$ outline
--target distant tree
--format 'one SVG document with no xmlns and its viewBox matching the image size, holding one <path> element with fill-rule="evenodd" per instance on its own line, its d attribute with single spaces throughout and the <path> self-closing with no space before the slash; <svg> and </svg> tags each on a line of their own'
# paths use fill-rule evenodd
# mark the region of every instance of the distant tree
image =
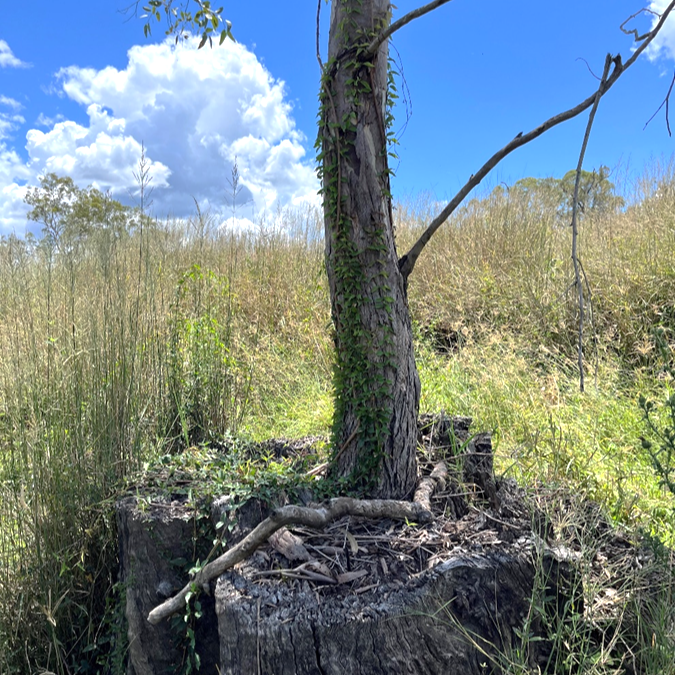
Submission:
<svg viewBox="0 0 675 675">
<path fill-rule="evenodd" d="M 43 244 L 61 253 L 71 252 L 90 236 L 96 232 L 107 231 L 118 237 L 128 234 L 132 215 L 132 210 L 92 186 L 83 189 L 78 188 L 71 177 L 60 177 L 53 172 L 39 178 L 40 186 L 29 188 L 24 200 L 32 208 L 27 215 L 29 220 L 42 224 Z"/>
<path fill-rule="evenodd" d="M 388 48 L 390 36 L 412 21 L 450 1 L 434 0 L 392 22 L 392 3 L 388 0 L 332 0 L 327 60 L 324 64 L 316 47 L 322 75 L 317 148 L 324 209 L 326 260 L 336 347 L 332 475 L 348 480 L 371 496 L 402 498 L 411 495 L 417 480 L 416 449 L 420 384 L 413 351 L 412 325 L 407 302 L 407 282 L 425 245 L 463 200 L 505 156 L 555 126 L 586 111 L 610 89 L 657 34 L 675 3 L 670 2 L 653 31 L 639 37 L 635 31 L 636 46 L 628 61 L 608 54 L 599 88 L 579 104 L 526 133 L 520 133 L 478 169 L 405 255 L 399 256 L 395 244 L 388 158 L 394 140 L 392 107 L 396 95 Z M 195 15 L 188 13 L 189 1 L 149 0 L 145 6 L 145 35 L 150 33 L 150 21 L 167 19 L 167 33 L 178 39 L 195 27 L 201 35 L 200 48 L 218 35 L 221 43 L 231 35 L 229 23 L 219 32 L 223 8 L 213 9 L 207 0 L 194 0 Z"/>
<path fill-rule="evenodd" d="M 39 178 L 40 186 L 29 188 L 24 200 L 32 208 L 27 215 L 28 219 L 42 224 L 42 238 L 37 247 L 45 255 L 47 264 L 47 306 L 48 326 L 51 326 L 52 298 L 52 283 L 56 260 L 62 259 L 67 269 L 70 292 L 70 314 L 73 348 L 76 344 L 75 299 L 76 262 L 82 257 L 85 242 L 91 237 L 99 234 L 116 239 L 127 234 L 131 210 L 92 187 L 78 189 L 71 177 L 60 177 L 52 172 Z"/>
<path fill-rule="evenodd" d="M 542 178 L 527 177 L 517 181 L 514 185 L 505 189 L 502 185 L 497 186 L 493 192 L 503 193 L 508 192 L 509 195 L 522 201 L 530 212 L 541 216 L 551 214 L 559 215 L 565 199 L 560 180 L 552 177 Z"/>
<path fill-rule="evenodd" d="M 25 203 L 32 207 L 27 216 L 29 220 L 43 224 L 42 233 L 46 243 L 50 247 L 56 247 L 66 231 L 71 229 L 70 225 L 73 208 L 79 191 L 71 177 L 59 177 L 53 172 L 39 178 L 40 186 L 29 188 L 24 199 Z"/>
<path fill-rule="evenodd" d="M 578 208 L 581 215 L 587 215 L 613 212 L 623 207 L 625 203 L 623 198 L 615 193 L 615 184 L 609 180 L 610 172 L 609 167 L 602 166 L 597 170 L 590 172 L 582 170 L 581 175 L 577 203 Z M 576 176 L 576 171 L 570 169 L 561 180 L 561 187 L 564 195 L 563 214 L 566 219 L 570 219 L 573 203 L 573 199 Z"/>
<path fill-rule="evenodd" d="M 526 198 L 533 209 L 554 209 L 561 221 L 568 224 L 571 218 L 576 175 L 576 170 L 570 170 L 560 180 L 551 177 L 542 179 L 529 177 L 517 181 L 511 189 L 517 195 Z M 625 203 L 622 197 L 615 194 L 615 185 L 609 180 L 610 170 L 604 165 L 597 170 L 589 171 L 582 170 L 578 195 L 578 212 L 579 216 L 612 212 L 622 207 Z"/>
</svg>

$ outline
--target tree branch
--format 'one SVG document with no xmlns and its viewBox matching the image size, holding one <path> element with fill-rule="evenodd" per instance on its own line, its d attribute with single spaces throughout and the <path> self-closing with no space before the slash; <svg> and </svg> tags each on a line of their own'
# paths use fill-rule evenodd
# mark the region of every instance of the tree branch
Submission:
<svg viewBox="0 0 675 675">
<path fill-rule="evenodd" d="M 669 136 L 672 136 L 669 117 L 669 107 L 670 99 L 675 83 L 675 72 L 668 91 L 668 92 L 664 100 L 643 127 L 643 131 L 656 116 L 661 109 L 665 106 L 666 124 Z"/>
<path fill-rule="evenodd" d="M 577 249 L 578 239 L 578 206 L 579 190 L 583 163 L 593 123 L 601 97 L 601 88 L 608 78 L 612 62 L 611 56 L 607 54 L 600 86 L 595 96 L 581 148 L 577 167 L 573 197 L 571 226 L 572 230 L 572 258 L 578 294 L 579 317 L 578 340 L 578 360 L 580 383 L 580 392 L 584 392 L 583 340 L 584 318 L 584 295 Z"/>
<path fill-rule="evenodd" d="M 435 468 L 431 475 L 421 481 L 413 502 L 393 500 L 363 500 L 345 497 L 332 498 L 327 504 L 313 508 L 293 505 L 288 505 L 277 509 L 237 544 L 213 561 L 204 566 L 181 591 L 158 606 L 149 613 L 148 620 L 152 625 L 182 610 L 186 597 L 193 588 L 199 588 L 254 553 L 256 549 L 278 530 L 288 525 L 302 525 L 320 530 L 330 523 L 346 515 L 370 518 L 387 518 L 425 523 L 432 521 L 430 497 L 438 483 L 443 483 L 448 470 L 442 461 Z"/>
<path fill-rule="evenodd" d="M 435 219 L 430 224 L 414 245 L 399 261 L 399 267 L 403 276 L 407 280 L 415 265 L 423 249 L 435 233 L 467 196 L 499 162 L 516 149 L 532 141 L 553 127 L 577 116 L 593 105 L 597 96 L 602 97 L 637 59 L 659 32 L 675 5 L 675 0 L 673 0 L 663 13 L 658 23 L 626 63 L 622 64 L 621 56 L 610 57 L 614 67 L 607 80 L 601 82 L 596 92 L 574 107 L 550 118 L 536 128 L 525 134 L 521 133 L 495 154 L 473 175 Z"/>
<path fill-rule="evenodd" d="M 420 17 L 451 1 L 452 0 L 431 0 L 433 1 L 410 12 L 391 24 L 377 36 L 371 42 L 365 52 L 366 55 L 371 56 L 375 54 L 384 41 L 388 39 L 392 34 L 415 19 Z"/>
<path fill-rule="evenodd" d="M 321 58 L 320 45 L 320 16 L 321 12 L 322 0 L 318 0 L 317 12 L 316 19 L 316 54 L 320 69 L 322 77 L 324 73 L 324 67 L 323 62 Z"/>
</svg>

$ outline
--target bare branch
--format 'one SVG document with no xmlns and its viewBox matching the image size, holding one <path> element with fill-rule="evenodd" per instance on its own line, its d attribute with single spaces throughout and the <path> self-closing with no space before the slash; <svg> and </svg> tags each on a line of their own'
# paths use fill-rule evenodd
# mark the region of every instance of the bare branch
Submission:
<svg viewBox="0 0 675 675">
<path fill-rule="evenodd" d="M 673 137 L 672 136 L 670 125 L 669 116 L 669 107 L 670 99 L 675 83 L 675 72 L 668 91 L 668 92 L 664 100 L 650 118 L 645 124 L 643 131 L 656 116 L 659 112 L 665 105 L 666 124 L 669 136 Z"/>
<path fill-rule="evenodd" d="M 185 605 L 185 600 L 189 592 L 194 588 L 199 588 L 249 556 L 271 536 L 280 529 L 291 524 L 307 526 L 316 529 L 321 529 L 330 523 L 346 515 L 370 518 L 390 518 L 398 520 L 407 520 L 419 523 L 426 523 L 432 520 L 429 498 L 436 484 L 444 480 L 447 470 L 443 463 L 439 463 L 430 476 L 422 481 L 416 495 L 416 502 L 390 500 L 364 500 L 342 497 L 332 499 L 324 505 L 315 508 L 289 505 L 277 509 L 236 545 L 215 560 L 204 566 L 196 575 L 179 593 L 153 609 L 148 616 L 148 622 L 155 624 L 181 610 Z"/>
<path fill-rule="evenodd" d="M 672 0 L 662 15 L 659 21 L 626 63 L 622 64 L 621 56 L 610 57 L 614 67 L 606 81 L 601 82 L 596 92 L 574 107 L 550 118 L 539 126 L 527 133 L 520 133 L 503 148 L 496 153 L 473 175 L 435 219 L 430 224 L 414 245 L 399 261 L 399 267 L 404 278 L 407 279 L 412 271 L 421 252 L 433 235 L 468 195 L 498 163 L 516 149 L 532 141 L 550 129 L 577 116 L 593 105 L 598 95 L 602 97 L 615 83 L 619 78 L 637 59 L 659 32 L 675 5 L 675 0 Z"/>
<path fill-rule="evenodd" d="M 577 249 L 578 239 L 578 200 L 583 162 L 596 112 L 602 95 L 601 91 L 603 84 L 607 81 L 612 63 L 611 55 L 607 55 L 601 80 L 601 84 L 596 94 L 587 125 L 581 149 L 577 166 L 572 208 L 572 258 L 578 294 L 579 317 L 578 340 L 578 360 L 580 383 L 580 391 L 584 393 L 583 339 L 584 319 L 584 295 Z"/>
<path fill-rule="evenodd" d="M 323 62 L 321 58 L 320 47 L 320 19 L 322 0 L 318 0 L 317 12 L 316 19 L 316 54 L 318 62 L 320 67 L 321 73 L 323 76 L 324 69 Z"/>
<path fill-rule="evenodd" d="M 647 13 L 652 14 L 658 16 L 657 12 L 648 8 L 642 8 L 637 12 L 633 14 L 624 21 L 620 26 L 620 30 L 627 35 L 633 35 L 636 42 L 641 41 L 650 35 L 648 33 L 640 35 L 637 29 L 626 29 L 625 27 L 628 22 L 635 18 L 639 15 L 643 13 Z"/>
<path fill-rule="evenodd" d="M 369 45 L 365 53 L 367 55 L 374 55 L 385 40 L 386 40 L 395 32 L 415 19 L 420 17 L 451 1 L 452 0 L 431 0 L 433 1 L 410 12 L 391 24 L 376 37 Z"/>
</svg>

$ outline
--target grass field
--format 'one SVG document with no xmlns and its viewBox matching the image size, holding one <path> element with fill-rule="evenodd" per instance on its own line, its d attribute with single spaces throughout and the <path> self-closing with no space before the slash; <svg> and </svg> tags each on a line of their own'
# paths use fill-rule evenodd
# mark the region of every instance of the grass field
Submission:
<svg viewBox="0 0 675 675">
<path fill-rule="evenodd" d="M 29 241 L 8 237 L 0 242 L 0 640 L 0 673 L 52 672 L 111 672 L 118 617 L 105 601 L 115 584 L 116 544 L 112 503 L 127 479 L 159 456 L 230 437 L 249 439 L 329 433 L 332 412 L 330 312 L 325 279 L 320 215 L 315 211 L 279 213 L 261 222 L 256 232 L 233 233 L 200 214 L 188 223 L 158 222 L 134 213 L 124 229 L 115 228 L 103 207 L 98 220 L 75 236 Z M 475 429 L 493 431 L 499 470 L 528 485 L 562 486 L 601 502 L 616 521 L 674 541 L 673 498 L 660 484 L 640 440 L 647 432 L 638 403 L 640 393 L 662 402 L 674 387 L 654 346 L 653 329 L 663 327 L 672 342 L 675 329 L 675 176 L 671 164 L 643 174 L 626 209 L 582 220 L 580 252 L 593 302 L 585 337 L 587 392 L 579 393 L 576 365 L 577 313 L 572 286 L 569 228 L 561 227 L 553 211 L 502 190 L 468 203 L 433 239 L 410 280 L 410 295 L 423 388 L 422 409 L 472 416 Z M 397 231 L 401 251 L 420 232 L 434 209 L 430 199 L 396 205 Z"/>
</svg>

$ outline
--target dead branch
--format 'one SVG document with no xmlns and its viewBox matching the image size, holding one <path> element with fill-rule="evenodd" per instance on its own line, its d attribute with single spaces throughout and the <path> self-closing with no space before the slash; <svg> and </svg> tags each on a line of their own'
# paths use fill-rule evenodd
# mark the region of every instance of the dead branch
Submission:
<svg viewBox="0 0 675 675">
<path fill-rule="evenodd" d="M 316 54 L 317 58 L 320 68 L 322 75 L 325 67 L 321 58 L 320 45 L 320 17 L 322 2 L 322 0 L 318 0 L 317 12 L 316 19 Z"/>
<path fill-rule="evenodd" d="M 640 35 L 637 29 L 630 29 L 624 28 L 630 21 L 638 16 L 643 13 L 647 13 L 658 16 L 657 12 L 648 8 L 642 8 L 627 18 L 620 26 L 620 30 L 627 35 L 633 35 L 635 42 L 639 42 L 648 37 L 649 33 L 644 34 Z"/>
<path fill-rule="evenodd" d="M 423 501 L 410 502 L 394 500 L 363 500 L 345 497 L 340 497 L 329 500 L 326 504 L 314 507 L 308 507 L 289 505 L 278 508 L 238 543 L 218 558 L 204 566 L 181 591 L 152 610 L 148 616 L 148 622 L 155 624 L 181 610 L 185 605 L 186 596 L 193 588 L 200 588 L 238 563 L 249 557 L 276 532 L 287 525 L 302 525 L 316 529 L 322 529 L 332 522 L 346 516 L 375 519 L 390 518 L 396 520 L 406 520 L 419 523 L 429 523 L 433 518 L 430 508 L 430 496 L 433 492 L 435 485 L 442 481 L 447 471 L 442 462 L 434 470 L 429 478 L 423 479 L 416 493 Z M 429 480 L 433 484 L 429 488 Z"/>
<path fill-rule="evenodd" d="M 414 503 L 420 504 L 426 511 L 431 512 L 430 498 L 436 489 L 443 490 L 445 487 L 445 479 L 447 475 L 447 467 L 444 462 L 440 462 L 435 467 L 430 476 L 427 476 L 422 479 L 414 495 Z"/>
<path fill-rule="evenodd" d="M 466 197 L 498 163 L 515 150 L 532 141 L 550 129 L 577 116 L 592 106 L 598 96 L 603 97 L 619 78 L 639 57 L 659 32 L 675 6 L 675 0 L 672 0 L 663 13 L 653 30 L 647 34 L 642 42 L 624 65 L 620 55 L 610 58 L 614 67 L 608 78 L 600 84 L 596 92 L 574 107 L 550 118 L 528 133 L 520 133 L 505 146 L 491 157 L 466 183 L 449 203 L 431 223 L 412 247 L 399 261 L 399 267 L 403 277 L 407 280 L 412 271 L 423 249 L 435 233 Z"/>
<path fill-rule="evenodd" d="M 670 99 L 675 83 L 675 72 L 674 74 L 666 96 L 664 100 L 650 118 L 645 124 L 643 131 L 647 127 L 656 116 L 665 105 L 665 112 L 666 124 L 669 136 L 672 137 L 669 115 L 669 107 Z"/>
<path fill-rule="evenodd" d="M 582 278 L 585 284 L 587 296 L 589 312 L 588 314 L 592 331 L 595 360 L 594 378 L 596 389 L 598 384 L 599 362 L 598 339 L 595 321 L 595 313 L 593 301 L 593 294 L 590 285 L 588 276 L 584 268 L 582 260 L 579 258 L 579 262 Z"/>
<path fill-rule="evenodd" d="M 577 249 L 578 239 L 578 198 L 583 162 L 593 123 L 602 94 L 601 90 L 609 75 L 612 62 L 611 56 L 607 55 L 600 85 L 591 110 L 578 160 L 573 198 L 571 227 L 572 231 L 572 258 L 578 295 L 579 318 L 578 337 L 578 361 L 580 384 L 580 391 L 584 393 L 583 339 L 584 319 L 584 295 Z"/>
</svg>

